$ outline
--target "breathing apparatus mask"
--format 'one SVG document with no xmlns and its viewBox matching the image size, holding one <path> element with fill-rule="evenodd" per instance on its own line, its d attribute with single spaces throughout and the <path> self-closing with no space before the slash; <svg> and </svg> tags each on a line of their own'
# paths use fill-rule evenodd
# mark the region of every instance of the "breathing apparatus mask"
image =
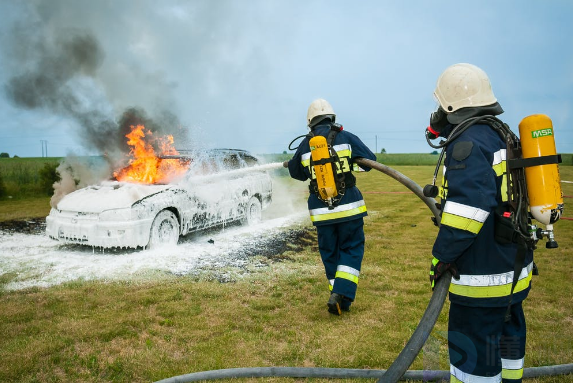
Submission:
<svg viewBox="0 0 573 383">
<path fill-rule="evenodd" d="M 495 116 L 503 113 L 503 110 L 498 101 L 491 105 L 475 107 L 466 107 L 447 114 L 439 103 L 436 111 L 430 115 L 430 124 L 426 130 L 426 139 L 429 145 L 434 148 L 443 148 L 453 137 L 453 133 L 458 133 L 454 136 L 458 135 L 469 126 L 468 122 L 472 121 L 474 122 L 481 117 L 488 116 Z M 439 137 L 443 139 L 438 146 L 429 141 Z"/>
<path fill-rule="evenodd" d="M 426 136 L 431 140 L 435 139 L 440 136 L 443 137 L 446 132 L 446 128 L 449 124 L 447 117 L 447 113 L 443 110 L 441 106 L 438 106 L 436 110 L 430 116 L 430 124 L 427 128 L 426 132 Z"/>
</svg>

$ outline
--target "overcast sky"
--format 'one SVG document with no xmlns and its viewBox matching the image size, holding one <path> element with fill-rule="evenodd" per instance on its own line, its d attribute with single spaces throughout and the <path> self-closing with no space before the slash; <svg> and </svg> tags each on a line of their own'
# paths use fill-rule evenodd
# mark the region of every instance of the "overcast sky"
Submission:
<svg viewBox="0 0 573 383">
<path fill-rule="evenodd" d="M 46 140 L 49 156 L 97 154 L 103 149 L 94 142 L 109 139 L 110 130 L 92 131 L 103 120 L 118 121 L 127 107 L 142 108 L 159 126 L 176 123 L 187 136 L 174 144 L 179 148 L 197 146 L 242 148 L 257 154 L 284 152 L 293 138 L 307 132 L 305 117 L 309 103 L 316 98 L 328 99 L 345 129 L 358 135 L 375 152 L 384 148 L 389 153 L 431 152 L 423 134 L 436 104 L 432 96 L 437 78 L 447 66 L 460 62 L 473 63 L 488 72 L 495 94 L 505 111 L 500 117 L 517 132 L 520 119 L 532 114 L 545 113 L 553 120 L 558 153 L 573 153 L 573 0 L 435 1 L 189 0 L 109 0 L 48 0 L 40 1 L 0 0 L 0 151 L 23 157 L 42 156 L 41 140 Z M 80 36 L 85 44 L 69 58 L 72 37 Z M 85 117 L 96 114 L 99 119 L 86 136 Z M 21 83 L 36 88 L 40 82 L 43 90 L 18 87 Z M 162 121 L 162 111 L 176 118 Z"/>
</svg>

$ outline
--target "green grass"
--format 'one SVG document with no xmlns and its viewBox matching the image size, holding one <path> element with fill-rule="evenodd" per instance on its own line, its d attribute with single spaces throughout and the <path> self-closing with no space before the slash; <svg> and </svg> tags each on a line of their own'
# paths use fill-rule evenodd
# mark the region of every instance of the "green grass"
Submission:
<svg viewBox="0 0 573 383">
<path fill-rule="evenodd" d="M 377 160 L 379 162 L 389 166 L 406 166 L 410 165 L 417 166 L 423 166 L 430 165 L 435 166 L 439 157 L 439 151 L 437 151 L 433 154 L 427 153 L 397 153 L 387 154 L 389 153 L 382 154 L 380 153 L 376 154 Z M 283 154 L 270 154 L 260 155 L 268 162 L 282 162 L 293 157 L 294 152 L 291 153 Z M 569 166 L 573 165 L 573 154 L 561 154 L 562 158 L 562 162 L 560 166 Z"/>
<path fill-rule="evenodd" d="M 413 153 L 414 154 L 398 153 L 396 154 L 376 154 L 377 161 L 389 166 L 398 165 L 435 165 L 438 159 L 439 155 L 435 154 Z M 294 153 L 295 152 L 283 154 L 266 154 L 260 156 L 267 162 L 282 162 L 291 159 Z"/>
<path fill-rule="evenodd" d="M 562 164 L 561 162 L 560 166 L 569 166 L 573 165 L 573 154 L 561 154 L 562 160 Z"/>
<path fill-rule="evenodd" d="M 30 197 L 22 199 L 10 199 L 0 200 L 0 222 L 12 220 L 23 220 L 33 218 L 46 217 L 50 211 L 50 196 L 41 196 L 39 197 Z"/>
<path fill-rule="evenodd" d="M 3 185 L 5 192 L 5 198 L 22 199 L 36 197 L 40 195 L 49 195 L 46 191 L 45 183 L 42 177 L 42 169 L 46 166 L 57 166 L 60 160 L 59 158 L 38 158 L 0 158 L 0 189 Z"/>
<path fill-rule="evenodd" d="M 402 165 L 412 165 L 416 166 L 425 165 L 430 165 L 435 166 L 438 160 L 439 156 L 439 152 L 436 152 L 436 154 L 414 153 L 388 154 L 377 154 L 377 161 L 384 164 L 389 166 Z"/>
<path fill-rule="evenodd" d="M 6 291 L 3 287 L 17 276 L 0 273 L 0 382 L 149 382 L 187 373 L 225 368 L 282 366 L 387 369 L 402 349 L 417 325 L 431 295 L 428 278 L 431 249 L 437 230 L 430 221 L 431 214 L 425 205 L 399 183 L 376 171 L 356 174 L 370 213 L 365 220 L 366 248 L 357 298 L 351 312 L 341 317 L 331 316 L 326 310 L 328 291 L 316 245 L 314 231 L 310 230 L 310 243 L 301 251 L 286 251 L 278 261 L 261 258 L 266 267 L 252 268 L 250 275 L 223 284 L 206 274 L 199 277 L 181 277 L 160 274 L 155 281 L 97 282 L 77 281 L 49 288 L 34 288 L 18 291 Z M 573 270 L 571 266 L 573 243 L 573 221 L 563 220 L 554 225 L 559 249 L 547 250 L 541 242 L 535 258 L 541 275 L 534 277 L 532 290 L 524 305 L 528 328 L 526 367 L 573 363 Z M 441 334 L 447 327 L 447 301 L 429 341 L 438 349 L 438 357 L 420 354 L 410 369 L 448 369 L 447 346 Z M 423 186 L 432 180 L 433 166 L 395 166 L 394 168 Z M 573 382 L 573 376 L 526 380 L 530 382 Z M 242 379 L 251 382 L 293 382 L 301 379 Z M 562 167 L 561 179 L 573 181 L 573 167 Z M 573 196 L 573 184 L 563 184 L 563 194 Z M 312 379 L 313 382 L 332 382 L 326 379 Z M 566 204 L 566 217 L 573 217 Z"/>
</svg>

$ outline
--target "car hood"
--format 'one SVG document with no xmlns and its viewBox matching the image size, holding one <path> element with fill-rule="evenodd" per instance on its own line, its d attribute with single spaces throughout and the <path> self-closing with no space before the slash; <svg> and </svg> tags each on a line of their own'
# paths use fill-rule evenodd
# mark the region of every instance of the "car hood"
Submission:
<svg viewBox="0 0 573 383">
<path fill-rule="evenodd" d="M 129 208 L 134 203 L 146 197 L 171 188 L 171 185 L 156 185 L 136 184 L 113 181 L 108 181 L 97 185 L 91 186 L 77 190 L 65 196 L 57 205 L 57 209 L 61 211 L 69 211 L 91 213 L 98 213 L 112 209 Z"/>
</svg>

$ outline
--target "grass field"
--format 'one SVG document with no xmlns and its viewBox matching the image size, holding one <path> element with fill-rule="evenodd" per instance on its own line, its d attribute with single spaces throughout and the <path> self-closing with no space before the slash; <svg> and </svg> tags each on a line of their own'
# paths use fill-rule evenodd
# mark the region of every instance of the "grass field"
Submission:
<svg viewBox="0 0 573 383">
<path fill-rule="evenodd" d="M 390 166 L 397 165 L 411 165 L 415 166 L 424 165 L 435 165 L 439 156 L 435 154 L 416 153 L 412 154 L 404 153 L 384 154 L 376 154 L 377 161 Z M 293 157 L 293 152 L 288 154 L 282 154 L 278 155 L 274 154 L 270 155 L 263 155 L 262 157 L 270 161 L 281 161 L 288 160 Z"/>
<path fill-rule="evenodd" d="M 41 196 L 37 197 L 31 197 L 16 199 L 6 199 L 0 202 L 0 222 L 11 220 L 23 220 L 41 217 L 46 217 L 50 211 L 50 196 Z"/>
<path fill-rule="evenodd" d="M 425 205 L 398 183 L 379 172 L 356 174 L 369 210 L 369 216 L 365 219 L 366 249 L 357 298 L 351 312 L 341 317 L 332 316 L 325 310 L 328 291 L 316 245 L 315 233 L 309 224 L 309 237 L 302 251 L 285 251 L 278 260 L 258 259 L 268 267 L 254 269 L 248 276 L 236 277 L 229 283 L 221 283 L 207 275 L 195 278 L 160 275 L 152 282 L 74 282 L 50 288 L 35 288 L 19 291 L 6 291 L 3 287 L 12 276 L 0 274 L 0 382 L 150 382 L 185 373 L 227 368 L 283 366 L 387 369 L 402 349 L 417 325 L 431 295 L 428 278 L 431 249 L 437 230 L 430 221 L 431 214 Z M 559 249 L 547 250 L 541 242 L 535 258 L 541 275 L 534 277 L 532 290 L 524 305 L 528 324 L 526 367 L 573 363 L 573 221 L 563 220 L 554 225 Z M 432 347 L 418 356 L 411 369 L 448 369 L 447 345 L 443 335 L 447 327 L 447 302 L 430 339 Z M 434 166 L 392 166 L 422 186 L 431 181 Z M 573 382 L 573 376 L 526 380 L 530 382 Z M 573 167 L 561 167 L 561 179 L 573 181 Z M 565 196 L 573 196 L 573 184 L 563 183 Z M 290 378 L 272 378 L 263 381 L 292 382 Z M 566 204 L 565 217 L 573 217 Z M 311 379 L 315 382 L 331 381 L 326 379 Z M 255 382 L 262 379 L 242 379 Z"/>
<path fill-rule="evenodd" d="M 0 196 L 4 195 L 2 199 L 19 199 L 39 196 L 40 195 L 52 195 L 45 189 L 51 185 L 46 185 L 42 176 L 46 168 L 57 166 L 60 160 L 59 158 L 0 158 L 0 186 L 4 191 Z"/>
<path fill-rule="evenodd" d="M 425 165 L 435 166 L 436 163 L 439 157 L 439 151 L 437 151 L 433 154 L 427 153 L 388 153 L 382 154 L 380 153 L 376 154 L 377 161 L 389 166 L 427 166 Z M 292 158 L 293 153 L 283 154 L 278 155 L 274 154 L 268 155 L 262 155 L 262 157 L 270 161 L 284 161 Z M 573 154 L 561 154 L 562 160 L 562 166 L 568 166 L 573 165 Z"/>
</svg>

